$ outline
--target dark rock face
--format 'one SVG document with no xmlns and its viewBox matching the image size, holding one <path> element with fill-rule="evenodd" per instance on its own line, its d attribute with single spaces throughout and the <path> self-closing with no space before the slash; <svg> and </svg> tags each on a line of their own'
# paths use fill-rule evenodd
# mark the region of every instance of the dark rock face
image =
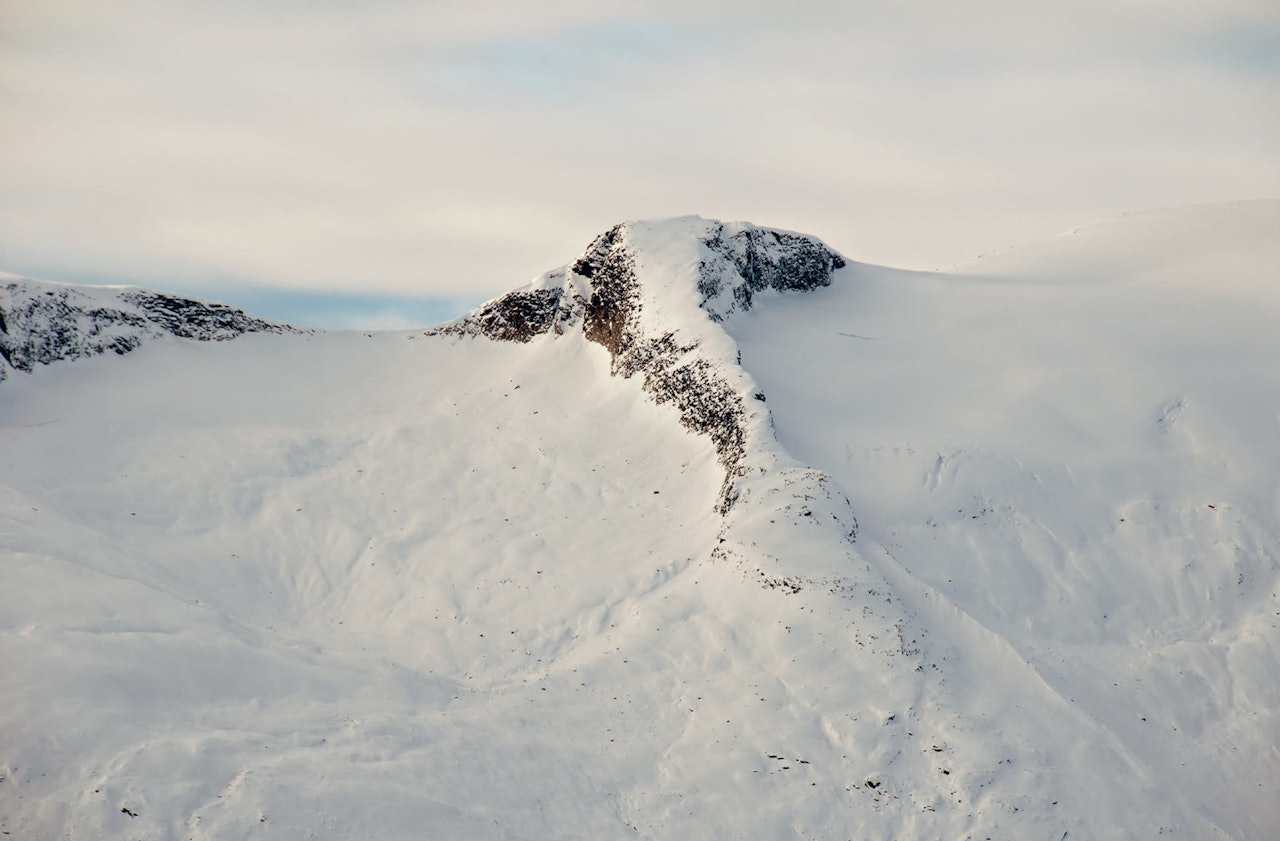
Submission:
<svg viewBox="0 0 1280 841">
<path fill-rule="evenodd" d="M 149 291 L 124 292 L 122 299 L 139 307 L 145 314 L 146 319 L 166 332 L 179 337 L 201 341 L 224 341 L 251 332 L 265 332 L 280 333 L 293 328 L 252 317 L 240 310 L 222 304 L 202 302 Z"/>
<path fill-rule="evenodd" d="M 720 224 L 713 229 L 703 244 L 716 257 L 700 263 L 698 289 L 702 297 L 701 305 L 716 322 L 735 310 L 748 311 L 756 294 L 766 289 L 806 291 L 829 285 L 833 271 L 846 265 L 844 258 L 817 240 L 801 235 L 763 228 L 749 227 L 730 235 L 725 225 Z M 728 297 L 733 303 L 717 301 Z"/>
<path fill-rule="evenodd" d="M 584 255 L 575 262 L 572 267 L 573 272 L 592 281 L 602 271 L 612 255 L 617 253 L 615 247 L 621 238 L 624 227 L 620 223 L 595 239 L 588 248 Z"/>
<path fill-rule="evenodd" d="M 467 321 L 468 330 L 445 328 L 442 333 L 475 331 L 494 340 L 526 343 L 534 337 L 557 328 L 557 318 L 560 311 L 563 295 L 561 289 L 540 289 L 512 292 L 479 308 Z"/>
<path fill-rule="evenodd" d="M 619 374 L 618 359 L 626 348 L 634 342 L 635 317 L 638 312 L 639 288 L 635 273 L 634 257 L 621 241 L 621 226 L 617 226 L 594 241 L 585 255 L 574 264 L 574 272 L 591 281 L 591 295 L 585 306 L 584 331 L 587 338 L 609 350 L 614 359 L 614 372 Z"/>
<path fill-rule="evenodd" d="M 139 347 L 144 341 L 166 335 L 201 341 L 223 341 L 251 332 L 297 332 L 293 328 L 254 318 L 235 308 L 141 290 L 86 289 L 27 281 L 12 281 L 0 286 L 0 356 L 5 364 L 0 366 L 0 380 L 4 380 L 7 367 L 30 374 L 37 366 L 109 353 L 125 354 Z"/>
</svg>

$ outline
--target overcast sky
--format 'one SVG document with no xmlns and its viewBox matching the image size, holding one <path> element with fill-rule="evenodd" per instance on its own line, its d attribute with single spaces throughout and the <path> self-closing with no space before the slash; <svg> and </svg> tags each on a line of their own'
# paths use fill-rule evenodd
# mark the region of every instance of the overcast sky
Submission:
<svg viewBox="0 0 1280 841">
<path fill-rule="evenodd" d="M 1280 196 L 1280 4 L 1274 0 L 1158 0 L 825 2 L 548 0 L 540 2 L 71 0 L 0 0 L 0 270 L 73 282 L 130 282 L 246 304 L 269 299 L 348 308 L 351 324 L 416 319 L 410 299 L 435 298 L 446 309 L 492 297 L 576 256 L 597 233 L 624 219 L 695 213 L 816 233 L 852 259 L 919 269 L 941 267 L 1122 211 L 1162 205 Z"/>
</svg>

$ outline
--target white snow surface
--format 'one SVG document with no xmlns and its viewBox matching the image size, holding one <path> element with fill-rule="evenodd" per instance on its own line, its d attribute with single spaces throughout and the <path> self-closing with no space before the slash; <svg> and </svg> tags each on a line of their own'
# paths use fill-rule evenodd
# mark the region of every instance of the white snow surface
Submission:
<svg viewBox="0 0 1280 841">
<path fill-rule="evenodd" d="M 729 513 L 717 511 L 725 469 L 709 439 L 683 427 L 676 406 L 655 403 L 637 377 L 610 376 L 610 354 L 575 328 L 519 342 L 412 333 L 254 333 L 215 343 L 152 335 L 136 350 L 10 372 L 0 397 L 0 831 L 15 839 L 416 838 L 451 839 L 983 839 L 1276 838 L 1280 819 L 1280 201 L 1134 213 L 943 274 L 847 264 L 824 289 L 759 293 L 749 311 L 700 300 L 697 283 L 712 222 L 695 218 L 627 224 L 646 334 L 672 333 L 744 397 L 748 446 Z M 589 282 L 566 267 L 533 283 L 590 294 Z"/>
</svg>

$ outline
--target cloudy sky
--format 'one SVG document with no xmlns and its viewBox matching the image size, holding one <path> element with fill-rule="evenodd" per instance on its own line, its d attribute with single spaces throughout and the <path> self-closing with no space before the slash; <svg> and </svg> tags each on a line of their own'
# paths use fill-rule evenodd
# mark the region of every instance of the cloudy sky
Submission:
<svg viewBox="0 0 1280 841">
<path fill-rule="evenodd" d="M 130 282 L 223 300 L 306 323 L 376 325 L 431 320 L 509 289 L 579 253 L 596 233 L 623 219 L 690 214 L 750 221 L 817 234 L 854 259 L 927 270 L 1042 237 L 1115 212 L 1164 205 L 1280 196 L 1280 4 L 1273 0 L 1159 0 L 826 2 L 549 0 L 542 2 L 267 0 L 0 0 L 0 270 L 71 282 Z"/>
</svg>

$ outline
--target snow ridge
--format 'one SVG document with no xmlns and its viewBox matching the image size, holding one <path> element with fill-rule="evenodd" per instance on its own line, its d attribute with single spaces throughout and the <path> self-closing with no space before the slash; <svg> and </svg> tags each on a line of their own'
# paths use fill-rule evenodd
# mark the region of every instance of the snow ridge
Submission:
<svg viewBox="0 0 1280 841">
<path fill-rule="evenodd" d="M 295 328 L 258 319 L 232 307 L 135 288 L 96 288 L 76 287 L 23 279 L 6 282 L 0 288 L 0 381 L 6 379 L 9 368 L 31 374 L 37 366 L 113 352 L 122 355 L 138 348 L 145 341 L 168 335 L 196 341 L 226 341 L 250 332 L 297 333 Z"/>
<path fill-rule="evenodd" d="M 1033 749 L 1016 738 L 983 745 L 957 711 L 971 703 L 966 691 L 928 677 L 955 655 L 946 641 L 933 639 L 899 593 L 909 590 L 895 561 L 873 545 L 865 555 L 857 545 L 858 523 L 847 495 L 828 474 L 794 459 L 777 440 L 763 388 L 742 365 L 737 343 L 724 327 L 761 302 L 759 297 L 825 288 L 846 260 L 816 239 L 741 223 L 727 224 L 694 217 L 657 222 L 625 222 L 600 235 L 579 259 L 437 331 L 527 343 L 540 335 L 567 338 L 576 334 L 609 350 L 613 376 L 641 378 L 643 391 L 658 404 L 674 404 L 684 427 L 711 440 L 725 473 L 716 508 L 722 520 L 708 560 L 787 600 L 777 608 L 797 621 L 813 606 L 844 618 L 840 634 L 858 655 L 827 663 L 829 639 L 788 625 L 790 650 L 799 658 L 813 658 L 803 669 L 778 662 L 776 678 L 784 684 L 805 689 L 817 709 L 840 710 L 839 688 L 817 684 L 811 677 L 837 668 L 847 680 L 877 686 L 884 712 L 861 711 L 836 726 L 859 731 L 859 749 L 881 759 L 855 790 L 867 808 L 901 830 L 919 820 L 926 836 L 974 817 L 966 802 L 985 800 L 982 821 L 993 832 L 1020 825 L 1024 816 L 1056 828 L 1051 837 L 1063 837 L 1073 825 L 1045 812 L 1026 812 L 1031 790 L 1022 781 L 994 785 L 994 778 L 973 774 L 964 784 L 933 766 L 941 751 L 951 760 L 994 765 L 999 751 L 1031 766 Z M 1057 779 L 1037 782 L 1053 790 Z"/>
<path fill-rule="evenodd" d="M 849 595 L 886 592 L 886 581 L 854 550 L 859 525 L 846 495 L 826 473 L 794 460 L 777 441 L 763 389 L 742 366 L 737 344 L 723 326 L 727 319 L 751 309 L 761 295 L 806 291 L 828 286 L 846 259 L 814 237 L 751 225 L 686 217 L 668 220 L 621 223 L 597 237 L 580 258 L 431 332 L 526 343 L 541 335 L 578 335 L 609 350 L 613 376 L 640 378 L 643 390 L 655 403 L 675 405 L 684 428 L 710 439 L 725 474 L 715 508 L 723 520 L 711 560 L 732 566 L 767 589 L 793 595 L 809 587 Z M 861 607 L 867 638 L 878 639 L 889 657 L 912 652 L 920 635 L 898 604 L 878 598 Z"/>
<path fill-rule="evenodd" d="M 738 480 L 753 472 L 748 456 L 754 441 L 767 463 L 777 456 L 764 396 L 738 364 L 736 352 L 725 353 L 732 341 L 716 325 L 736 312 L 749 311 L 757 295 L 765 291 L 809 290 L 830 284 L 833 271 L 846 265 L 843 257 L 813 237 L 740 223 L 729 224 L 692 217 L 661 222 L 620 223 L 596 238 L 581 258 L 432 332 L 439 334 L 482 335 L 494 340 L 525 342 L 545 333 L 560 335 L 579 324 L 585 337 L 610 351 L 612 374 L 628 378 L 640 375 L 645 392 L 660 404 L 674 403 L 685 427 L 712 440 L 726 475 L 717 507 L 726 515 L 739 497 Z M 665 260 L 665 250 L 693 247 L 696 259 Z M 693 312 L 689 293 L 694 289 L 700 297 Z M 857 524 L 849 524 L 845 532 L 852 538 Z M 679 270 L 695 265 L 695 273 Z"/>
</svg>

